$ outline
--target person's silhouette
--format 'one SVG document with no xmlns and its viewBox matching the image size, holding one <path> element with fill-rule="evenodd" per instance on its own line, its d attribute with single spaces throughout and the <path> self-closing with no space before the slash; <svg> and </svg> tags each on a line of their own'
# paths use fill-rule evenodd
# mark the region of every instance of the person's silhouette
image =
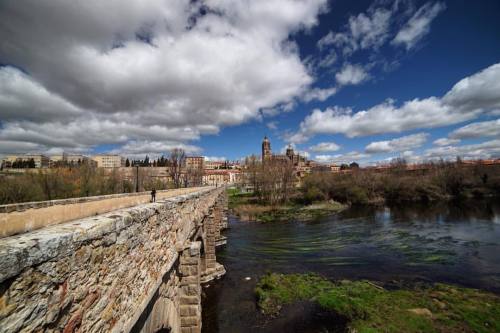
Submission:
<svg viewBox="0 0 500 333">
<path fill-rule="evenodd" d="M 153 188 L 151 192 L 151 201 L 154 202 L 156 201 L 156 190 Z"/>
</svg>

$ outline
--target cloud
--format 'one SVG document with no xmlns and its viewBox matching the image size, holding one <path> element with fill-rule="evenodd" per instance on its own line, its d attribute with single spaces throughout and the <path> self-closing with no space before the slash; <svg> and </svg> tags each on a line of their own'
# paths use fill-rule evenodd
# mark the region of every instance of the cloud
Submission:
<svg viewBox="0 0 500 333">
<path fill-rule="evenodd" d="M 117 149 L 111 150 L 110 153 L 118 154 L 132 158 L 138 159 L 143 158 L 147 155 L 151 158 L 156 158 L 162 155 L 168 154 L 172 149 L 176 148 L 180 148 L 184 150 L 188 154 L 198 154 L 201 150 L 200 148 L 195 146 L 181 143 L 175 141 L 171 142 L 161 141 L 163 142 L 153 141 L 144 140 L 142 141 L 129 141 L 124 145 Z"/>
<path fill-rule="evenodd" d="M 377 67 L 384 71 L 390 71 L 399 65 L 399 59 L 404 56 L 404 52 L 398 52 L 392 55 L 393 59 L 387 59 L 389 53 L 379 51 L 390 42 L 393 46 L 404 45 L 407 51 L 414 47 L 430 30 L 430 24 L 446 6 L 440 2 L 427 2 L 417 10 L 413 1 L 409 0 L 397 1 L 374 1 L 365 12 L 349 16 L 347 23 L 337 31 L 330 31 L 316 43 L 319 50 L 319 56 L 310 60 L 310 66 L 313 70 L 320 72 L 326 68 L 330 68 L 339 61 L 350 62 L 350 58 L 355 57 L 359 59 L 359 52 L 367 56 L 370 64 L 364 67 L 364 72 L 370 71 Z M 369 75 L 365 76 L 355 82 L 360 83 Z M 345 82 L 352 83 L 347 78 Z"/>
<path fill-rule="evenodd" d="M 395 45 L 404 45 L 407 50 L 413 48 L 423 37 L 429 33 L 430 29 L 430 25 L 435 18 L 446 8 L 445 4 L 441 2 L 432 3 L 428 2 L 418 9 L 418 10 L 409 20 L 396 35 L 392 42 Z"/>
<path fill-rule="evenodd" d="M 452 88 L 443 98 L 431 97 L 406 101 L 399 107 L 395 105 L 395 101 L 390 99 L 385 102 L 355 113 L 352 109 L 335 106 L 329 107 L 323 111 L 319 109 L 315 109 L 301 122 L 299 130 L 295 133 L 287 135 L 291 142 L 302 143 L 317 134 L 343 134 L 349 137 L 354 137 L 388 133 L 395 133 L 422 128 L 432 128 L 459 123 L 473 119 L 483 114 L 493 113 L 500 105 L 500 95 L 492 90 L 485 88 L 486 92 L 481 90 L 480 87 L 498 86 L 500 79 L 500 64 L 495 64 L 468 78 L 463 79 Z M 458 102 L 463 103 L 457 107 Z"/>
<path fill-rule="evenodd" d="M 206 162 L 207 161 L 218 162 L 222 162 L 227 160 L 227 158 L 222 156 L 204 156 Z"/>
<path fill-rule="evenodd" d="M 458 146 L 449 146 L 432 148 L 425 151 L 424 155 L 426 158 L 433 159 L 441 158 L 446 159 L 453 159 L 458 156 L 465 159 L 493 158 L 497 158 L 500 157 L 500 140 L 497 139 L 484 142 L 478 144 L 474 144 Z"/>
<path fill-rule="evenodd" d="M 350 16 L 348 22 L 341 32 L 336 33 L 331 31 L 317 42 L 317 46 L 322 49 L 332 45 L 341 50 L 344 55 L 348 55 L 360 49 L 376 48 L 380 46 L 387 40 L 389 31 L 391 18 L 392 14 L 392 10 L 381 7 L 377 8 L 371 5 L 367 13 L 361 13 L 356 16 Z"/>
<path fill-rule="evenodd" d="M 356 85 L 366 80 L 369 76 L 363 68 L 363 67 L 359 65 L 345 64 L 341 70 L 335 76 L 336 80 L 339 85 Z"/>
<path fill-rule="evenodd" d="M 319 60 L 317 65 L 321 68 L 328 68 L 332 66 L 337 60 L 337 55 L 335 51 L 334 50 L 330 50 L 327 55 L 323 57 Z"/>
<path fill-rule="evenodd" d="M 315 100 L 324 101 L 336 93 L 338 89 L 336 87 L 333 87 L 329 88 L 314 88 L 309 90 L 302 96 L 302 100 L 306 102 L 309 102 Z"/>
<path fill-rule="evenodd" d="M 433 144 L 439 146 L 447 146 L 456 144 L 460 142 L 462 140 L 457 139 L 441 138 L 434 141 Z"/>
<path fill-rule="evenodd" d="M 271 130 L 277 130 L 277 128 L 278 122 L 276 121 L 271 121 L 273 122 L 268 122 L 266 125 L 267 128 Z"/>
<path fill-rule="evenodd" d="M 480 122 L 472 123 L 463 127 L 459 128 L 455 130 L 449 134 L 450 138 L 455 139 L 480 138 L 478 137 L 495 137 L 500 138 L 500 119 L 496 119 L 496 120 Z"/>
<path fill-rule="evenodd" d="M 42 121 L 51 120 L 57 118 L 62 119 L 66 119 L 77 116 L 82 114 L 83 110 L 55 94 L 50 92 L 44 87 L 27 75 L 18 70 L 11 67 L 0 67 L 0 102 L 2 121 L 16 120 L 21 118 L 25 120 L 36 121 Z"/>
<path fill-rule="evenodd" d="M 302 95 L 314 81 L 300 58 L 297 45 L 288 38 L 295 32 L 309 29 L 317 24 L 318 15 L 326 9 L 326 0 L 296 1 L 288 0 L 248 1 L 210 0 L 203 3 L 186 0 L 152 1 L 130 0 L 126 4 L 93 0 L 74 3 L 42 0 L 4 3 L 0 12 L 0 59 L 13 67 L 0 67 L 0 114 L 4 128 L 0 128 L 0 137 L 7 142 L 38 142 L 49 147 L 92 147 L 106 143 L 143 142 L 147 141 L 184 144 L 200 135 L 217 133 L 221 127 L 236 125 L 261 117 L 259 110 L 292 103 L 294 99 Z M 181 135 L 174 139 L 169 137 L 176 133 Z"/>
<path fill-rule="evenodd" d="M 315 156 L 315 160 L 321 163 L 335 163 L 339 164 L 344 163 L 350 163 L 355 161 L 358 162 L 361 160 L 364 160 L 372 156 L 368 154 L 355 151 L 353 151 L 345 154 L 329 155 L 317 155 Z"/>
<path fill-rule="evenodd" d="M 408 151 L 415 148 L 421 147 L 427 140 L 428 134 L 426 133 L 419 133 L 417 134 L 409 135 L 394 139 L 385 141 L 381 141 L 373 142 L 366 146 L 365 152 L 371 154 Z"/>
<path fill-rule="evenodd" d="M 491 111 L 496 111 L 500 110 L 500 62 L 487 68 L 479 72 L 461 80 L 444 96 L 443 101 L 448 104 L 454 107 L 465 110 L 488 109 Z"/>
<path fill-rule="evenodd" d="M 329 152 L 336 151 L 340 149 L 340 146 L 333 142 L 322 142 L 310 147 L 309 149 L 314 152 Z"/>
</svg>

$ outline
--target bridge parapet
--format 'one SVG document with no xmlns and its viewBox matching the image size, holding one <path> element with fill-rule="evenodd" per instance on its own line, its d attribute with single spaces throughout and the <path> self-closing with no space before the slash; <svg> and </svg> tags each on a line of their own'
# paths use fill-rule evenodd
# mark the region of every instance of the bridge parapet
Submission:
<svg viewBox="0 0 500 333">
<path fill-rule="evenodd" d="M 215 231 L 223 222 L 219 212 L 224 212 L 225 193 L 223 188 L 204 188 L 190 193 L 101 215 L 50 226 L 26 233 L 0 239 L 0 332 L 30 332 L 34 331 L 59 332 L 127 332 L 131 331 L 154 332 L 166 327 L 173 332 L 199 332 L 201 328 L 201 277 L 215 278 L 223 274 L 223 267 L 215 262 Z M 216 274 L 207 267 L 215 268 Z"/>
<path fill-rule="evenodd" d="M 150 192 L 139 192 L 135 193 L 129 193 L 73 198 L 36 202 L 29 202 L 14 204 L 0 205 L 0 238 L 31 231 L 52 225 L 106 213 L 114 210 L 131 207 L 150 202 L 151 199 Z M 156 197 L 158 201 L 166 198 L 178 196 L 198 191 L 202 188 L 185 188 L 157 191 Z"/>
</svg>

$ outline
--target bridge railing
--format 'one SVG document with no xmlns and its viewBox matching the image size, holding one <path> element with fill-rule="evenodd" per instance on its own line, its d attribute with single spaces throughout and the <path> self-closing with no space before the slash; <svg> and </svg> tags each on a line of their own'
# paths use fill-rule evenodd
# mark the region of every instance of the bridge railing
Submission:
<svg viewBox="0 0 500 333">
<path fill-rule="evenodd" d="M 151 198 L 150 192 L 139 192 L 135 193 L 128 193 L 86 197 L 62 199 L 46 201 L 20 203 L 16 204 L 0 205 L 0 238 L 6 237 L 27 232 L 48 226 L 109 212 L 119 209 L 126 208 L 150 202 Z M 195 187 L 191 188 L 187 188 L 157 191 L 156 196 L 156 201 L 176 196 L 196 192 L 201 187 Z"/>
</svg>

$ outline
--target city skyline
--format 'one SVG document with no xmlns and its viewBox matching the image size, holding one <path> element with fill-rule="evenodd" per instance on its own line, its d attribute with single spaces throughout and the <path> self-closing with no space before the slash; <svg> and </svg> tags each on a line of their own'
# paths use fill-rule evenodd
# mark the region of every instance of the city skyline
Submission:
<svg viewBox="0 0 500 333">
<path fill-rule="evenodd" d="M 132 1 L 126 7 L 107 2 L 100 7 L 92 1 L 72 5 L 62 2 L 56 6 L 44 0 L 30 4 L 13 2 L 0 6 L 0 155 L 23 153 L 60 154 L 64 151 L 89 155 L 112 153 L 131 158 L 155 157 L 169 152 L 173 148 L 182 148 L 190 155 L 204 156 L 211 160 L 239 160 L 251 154 L 259 154 L 261 140 L 266 134 L 273 143 L 273 152 L 284 154 L 288 145 L 309 158 L 320 162 L 341 164 L 355 161 L 365 165 L 386 162 L 399 156 L 415 162 L 438 158 L 488 158 L 500 156 L 500 22 L 500 3 L 492 0 L 475 3 L 460 1 L 288 1 L 246 2 L 214 1 L 200 2 L 180 1 L 169 5 L 160 0 L 148 2 Z"/>
</svg>

